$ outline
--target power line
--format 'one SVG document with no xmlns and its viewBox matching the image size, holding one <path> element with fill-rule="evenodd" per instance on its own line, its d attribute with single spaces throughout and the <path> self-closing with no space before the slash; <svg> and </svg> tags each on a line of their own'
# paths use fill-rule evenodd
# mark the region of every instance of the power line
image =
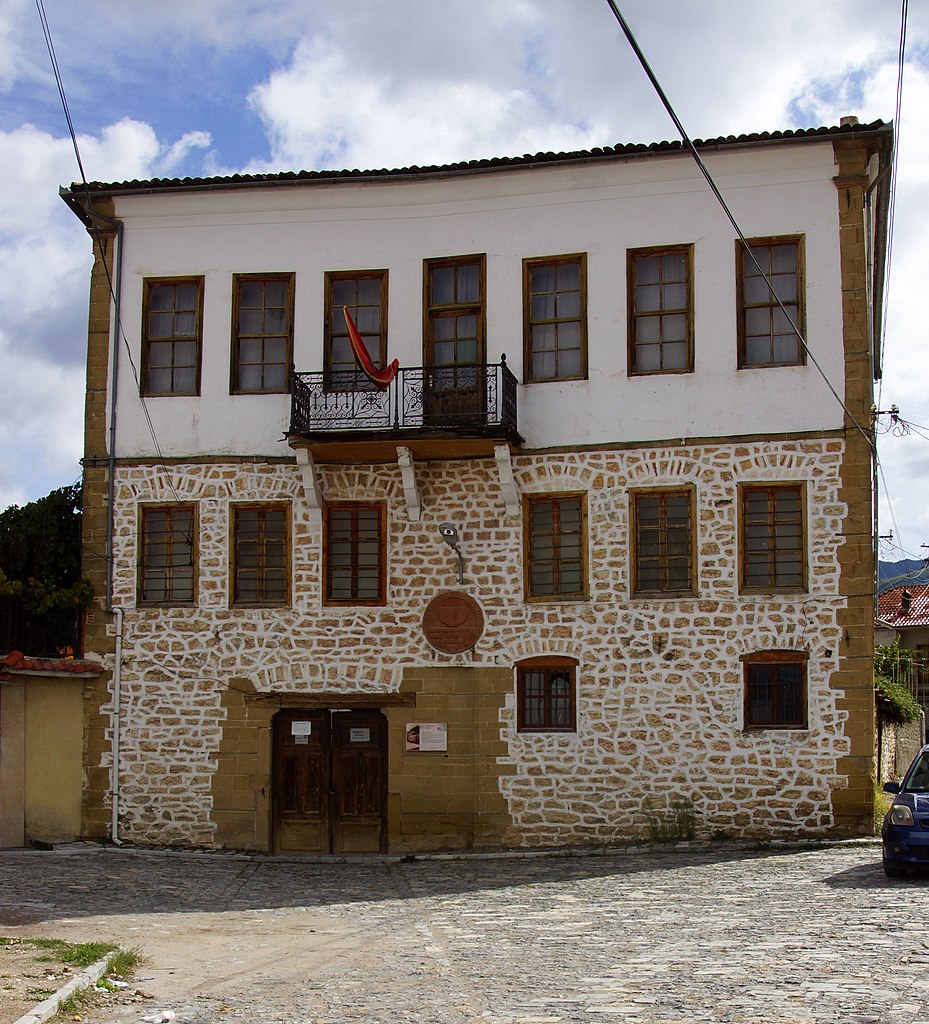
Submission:
<svg viewBox="0 0 929 1024">
<path fill-rule="evenodd" d="M 44 0 L 35 0 L 56 84 L 62 105 L 83 187 L 90 232 L 101 254 L 109 291 L 114 307 L 118 310 L 114 286 L 108 262 L 104 254 L 101 236 L 97 224 L 100 215 L 94 211 L 76 134 L 44 6 Z M 140 378 L 128 340 L 122 326 L 121 318 L 117 315 L 116 329 L 118 341 L 122 341 L 129 360 L 143 412 L 158 459 L 167 476 L 168 484 L 176 501 L 180 502 L 180 498 L 175 488 L 172 475 L 166 463 L 142 390 Z M 110 454 L 115 458 L 115 452 Z"/>
<path fill-rule="evenodd" d="M 889 304 L 888 293 L 890 288 L 893 247 L 898 155 L 901 130 L 903 86 L 904 80 L 907 20 L 908 14 L 908 0 L 902 0 L 900 29 L 898 49 L 898 67 L 894 124 L 895 129 L 894 133 L 893 154 L 888 210 L 888 239 L 885 272 L 886 281 L 880 343 L 880 365 L 883 365 Z"/>
<path fill-rule="evenodd" d="M 681 136 L 683 141 L 740 240 L 746 253 L 765 282 L 773 299 L 786 319 L 806 354 L 851 422 L 874 451 L 875 446 L 873 438 L 858 422 L 816 359 L 795 322 L 778 295 L 768 275 L 762 267 L 714 180 L 702 160 L 693 142 L 688 135 L 617 5 L 616 0 L 606 0 L 641 65 Z"/>
</svg>

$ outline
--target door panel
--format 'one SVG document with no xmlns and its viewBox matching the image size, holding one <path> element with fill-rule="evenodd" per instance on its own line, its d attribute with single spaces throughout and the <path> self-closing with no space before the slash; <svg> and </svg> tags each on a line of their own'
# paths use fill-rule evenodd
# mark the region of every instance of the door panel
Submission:
<svg viewBox="0 0 929 1024">
<path fill-rule="evenodd" d="M 379 712 L 334 712 L 332 726 L 332 771 L 336 805 L 333 820 L 333 853 L 378 852 L 383 851 L 386 835 L 386 720 Z"/>
<path fill-rule="evenodd" d="M 378 711 L 286 711 L 275 716 L 273 727 L 273 768 L 272 822 L 273 852 L 340 853 L 380 852 L 386 848 L 386 718 Z"/>
<path fill-rule="evenodd" d="M 328 712 L 305 712 L 283 711 L 274 718 L 273 837 L 273 852 L 328 852 L 330 841 L 330 752 Z"/>
</svg>

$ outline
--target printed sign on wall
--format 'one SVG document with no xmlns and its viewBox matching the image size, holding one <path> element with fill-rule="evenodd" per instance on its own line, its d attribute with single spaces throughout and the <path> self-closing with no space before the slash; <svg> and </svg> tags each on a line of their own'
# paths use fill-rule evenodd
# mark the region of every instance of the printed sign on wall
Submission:
<svg viewBox="0 0 929 1024">
<path fill-rule="evenodd" d="M 447 723 L 409 723 L 406 727 L 406 751 L 447 751 Z"/>
</svg>

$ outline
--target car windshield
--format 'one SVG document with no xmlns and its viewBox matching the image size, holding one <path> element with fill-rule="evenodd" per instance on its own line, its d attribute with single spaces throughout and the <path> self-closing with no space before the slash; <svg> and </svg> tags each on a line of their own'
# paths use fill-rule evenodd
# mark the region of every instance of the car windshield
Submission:
<svg viewBox="0 0 929 1024">
<path fill-rule="evenodd" d="M 914 763 L 903 782 L 902 790 L 911 792 L 924 793 L 929 792 L 929 751 L 923 751 L 918 759 Z"/>
</svg>

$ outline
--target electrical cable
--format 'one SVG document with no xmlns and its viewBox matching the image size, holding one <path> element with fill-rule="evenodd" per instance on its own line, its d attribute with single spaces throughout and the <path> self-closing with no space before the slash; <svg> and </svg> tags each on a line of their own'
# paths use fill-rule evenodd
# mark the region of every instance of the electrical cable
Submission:
<svg viewBox="0 0 929 1024">
<path fill-rule="evenodd" d="M 35 0 L 56 84 L 80 174 L 84 192 L 90 232 L 102 256 L 102 243 L 100 233 L 96 223 L 97 215 L 93 212 L 89 186 L 86 177 L 76 134 L 44 5 L 44 0 Z M 116 326 L 117 338 L 122 340 L 132 371 L 141 405 L 158 459 L 167 476 L 168 484 L 177 502 L 181 500 L 176 490 L 161 447 L 143 394 L 139 374 L 122 323 L 118 320 Z M 109 294 L 115 307 L 116 302 L 115 289 L 107 259 L 103 256 L 101 260 L 107 278 Z"/>
<path fill-rule="evenodd" d="M 875 447 L 874 438 L 861 426 L 835 388 L 809 348 L 805 339 L 778 295 L 768 275 L 762 267 L 714 180 L 702 160 L 693 142 L 688 135 L 628 25 L 614 0 L 606 0 L 641 65 L 694 160 L 743 245 L 743 249 L 765 282 L 773 299 L 786 319 L 806 354 L 851 422 L 873 451 Z"/>
<path fill-rule="evenodd" d="M 887 319 L 889 306 L 888 295 L 891 278 L 891 269 L 893 250 L 894 226 L 898 155 L 902 124 L 901 123 L 908 9 L 908 0 L 902 0 L 900 32 L 898 50 L 898 68 L 895 109 L 893 154 L 888 209 L 888 239 L 885 270 L 885 294 L 879 350 L 880 365 L 883 365 L 886 342 Z"/>
</svg>

